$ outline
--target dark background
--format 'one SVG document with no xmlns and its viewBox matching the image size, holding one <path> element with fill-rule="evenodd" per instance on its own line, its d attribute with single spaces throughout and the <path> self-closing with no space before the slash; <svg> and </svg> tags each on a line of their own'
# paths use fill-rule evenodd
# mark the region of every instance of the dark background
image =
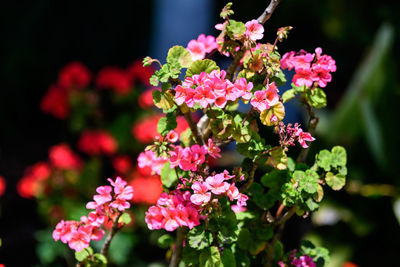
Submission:
<svg viewBox="0 0 400 267">
<path fill-rule="evenodd" d="M 156 18 L 152 16 L 156 7 L 149 1 L 8 1 L 1 4 L 0 11 L 1 27 L 0 82 L 0 174 L 8 180 L 5 194 L 0 200 L 1 209 L 0 236 L 4 244 L 0 249 L 0 263 L 4 262 L 8 266 L 30 266 L 36 263 L 34 231 L 43 227 L 35 211 L 35 201 L 19 198 L 14 187 L 27 166 L 47 158 L 47 151 L 50 146 L 62 141 L 69 141 L 64 122 L 43 114 L 39 108 L 39 102 L 50 84 L 56 81 L 59 69 L 67 63 L 76 60 L 83 62 L 94 73 L 106 65 L 127 66 L 134 60 L 145 56 L 149 52 L 152 26 Z M 333 74 L 333 81 L 327 89 L 329 109 L 334 109 L 339 102 L 353 74 L 370 48 L 378 28 L 385 22 L 389 23 L 395 28 L 395 40 L 393 48 L 399 47 L 399 2 L 395 1 L 348 0 L 283 0 L 265 27 L 265 40 L 273 41 L 277 27 L 290 25 L 294 27 L 287 40 L 279 46 L 281 53 L 302 48 L 310 52 L 319 46 L 336 60 L 338 71 Z M 344 235 L 341 242 L 351 242 L 355 248 L 355 261 L 361 266 L 375 266 L 374 263 L 393 263 L 399 248 L 399 227 L 391 209 L 392 198 L 365 199 L 340 193 L 340 201 L 360 210 L 377 225 L 376 231 L 365 239 L 359 240 L 345 227 L 340 230 L 322 229 L 321 233 L 329 236 Z M 374 159 L 369 153 L 362 141 L 354 141 L 352 147 L 355 159 L 351 161 L 356 167 L 368 169 L 373 183 L 387 183 L 399 187 L 396 164 L 391 164 L 383 171 L 374 166 Z M 234 19 L 246 21 L 259 16 L 269 1 L 233 1 Z M 390 104 L 380 106 L 381 116 L 390 116 L 383 128 L 393 130 L 398 121 Z M 389 84 L 394 95 L 388 97 L 395 106 L 399 97 L 398 77 Z M 393 49 L 391 62 L 392 76 L 398 69 L 399 49 Z M 214 18 L 213 24 L 219 22 L 218 14 L 225 2 L 218 0 L 215 5 L 215 10 L 210 10 Z M 385 145 L 395 147 L 399 144 L 392 131 Z M 387 156 L 392 163 L 397 161 L 396 154 L 391 154 Z M 196 13 L 187 24 L 196 23 Z"/>
</svg>

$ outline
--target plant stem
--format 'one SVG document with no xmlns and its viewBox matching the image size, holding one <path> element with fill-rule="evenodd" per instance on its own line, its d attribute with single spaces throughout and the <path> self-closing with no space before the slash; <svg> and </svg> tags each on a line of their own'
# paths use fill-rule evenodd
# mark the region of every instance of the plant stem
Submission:
<svg viewBox="0 0 400 267">
<path fill-rule="evenodd" d="M 169 267 L 178 267 L 182 257 L 183 247 L 183 242 L 186 235 L 188 231 L 188 228 L 184 227 L 179 227 L 177 231 L 177 239 L 175 244 L 175 248 L 172 255 L 170 265 L 169 263 Z"/>
<path fill-rule="evenodd" d="M 204 145 L 205 143 L 202 136 L 200 135 L 197 124 L 194 121 L 190 111 L 186 113 L 183 113 L 183 115 L 187 122 L 195 138 L 197 143 L 200 145 Z"/>
<path fill-rule="evenodd" d="M 108 235 L 105 241 L 101 250 L 101 254 L 106 257 L 108 263 L 108 250 L 111 242 L 116 233 L 119 231 L 118 224 L 119 219 L 122 214 L 121 212 L 116 218 Z"/>
<path fill-rule="evenodd" d="M 257 20 L 260 24 L 264 24 L 271 16 L 275 9 L 278 5 L 280 2 L 280 0 L 271 0 L 268 6 L 260 16 Z"/>
<path fill-rule="evenodd" d="M 251 185 L 254 181 L 254 178 L 255 172 L 258 166 L 258 163 L 256 162 L 257 158 L 256 157 L 253 161 L 253 165 L 251 170 L 250 171 L 248 181 L 240 188 L 240 192 L 245 192 Z"/>
<path fill-rule="evenodd" d="M 227 70 L 226 79 L 227 79 L 233 82 L 233 76 L 239 64 L 242 57 L 243 57 L 244 53 L 242 50 L 239 50 L 236 54 L 236 55 L 230 65 Z"/>
<path fill-rule="evenodd" d="M 306 105 L 309 116 L 309 120 L 308 127 L 307 131 L 313 136 L 315 134 L 315 130 L 317 126 L 319 120 L 317 116 L 316 118 L 315 115 L 314 111 L 312 107 L 307 101 L 308 100 L 304 100 L 305 105 Z M 306 160 L 308 153 L 310 149 L 310 146 L 308 146 L 308 147 L 302 150 L 298 156 L 296 160 L 299 163 L 304 163 Z"/>
</svg>

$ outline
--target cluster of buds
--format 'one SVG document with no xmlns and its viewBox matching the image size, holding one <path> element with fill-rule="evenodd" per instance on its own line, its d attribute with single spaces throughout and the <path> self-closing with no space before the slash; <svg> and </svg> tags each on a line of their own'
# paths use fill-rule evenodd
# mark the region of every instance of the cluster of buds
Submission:
<svg viewBox="0 0 400 267">
<path fill-rule="evenodd" d="M 131 201 L 133 197 L 133 187 L 126 184 L 128 183 L 119 177 L 117 177 L 115 181 L 108 179 L 108 180 L 112 186 L 101 186 L 96 189 L 97 195 L 93 196 L 94 201 L 87 203 L 86 207 L 93 210 L 86 216 L 82 216 L 79 221 L 60 221 L 53 232 L 53 237 L 56 241 L 60 240 L 64 243 L 68 243 L 70 248 L 79 251 L 88 247 L 91 240 L 100 241 L 103 237 L 105 233 L 101 226 L 110 224 L 120 223 L 120 227 L 123 223 L 118 221 L 124 210 L 130 207 L 129 201 Z"/>
<path fill-rule="evenodd" d="M 295 145 L 294 141 L 298 141 L 300 145 L 304 148 L 308 147 L 306 141 L 314 141 L 315 139 L 316 138 L 312 137 L 310 133 L 306 132 L 303 131 L 298 123 L 295 123 L 293 127 L 291 123 L 290 122 L 287 126 L 282 122 L 280 122 L 276 125 L 275 130 L 279 136 L 280 140 L 280 145 L 286 149 L 287 149 L 288 145 L 293 146 Z"/>
</svg>

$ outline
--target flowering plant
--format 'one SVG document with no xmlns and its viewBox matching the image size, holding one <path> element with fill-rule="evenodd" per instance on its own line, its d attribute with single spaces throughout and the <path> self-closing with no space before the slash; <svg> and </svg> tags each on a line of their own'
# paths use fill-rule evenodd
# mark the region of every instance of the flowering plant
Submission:
<svg viewBox="0 0 400 267">
<path fill-rule="evenodd" d="M 220 15 L 224 22 L 215 26 L 221 33 L 217 38 L 203 34 L 188 43 L 187 47 L 175 46 L 170 49 L 164 65 L 157 59 L 146 57 L 143 62 L 145 67 L 157 62 L 159 69 L 150 78 L 151 84 L 155 86 L 162 84 L 160 91 L 153 91 L 153 103 L 167 115 L 158 121 L 157 130 L 160 136 L 139 155 L 138 162 L 140 168 L 149 168 L 160 175 L 165 190 L 154 205 L 146 212 L 146 223 L 151 230 L 162 229 L 178 232 L 175 239 L 167 234 L 160 237 L 159 242 L 162 247 L 169 248 L 170 266 L 248 266 L 252 264 L 268 266 L 327 266 L 329 259 L 327 250 L 305 242 L 300 252 L 292 251 L 286 257 L 280 238 L 286 221 L 296 214 L 305 217 L 318 208 L 324 194 L 324 185 L 338 191 L 344 186 L 346 173 L 346 150 L 339 146 L 318 152 L 311 167 L 305 164 L 318 120 L 313 110 L 326 106 L 326 95 L 322 88 L 326 87 L 336 69 L 335 61 L 318 47 L 313 54 L 303 51 L 286 53 L 281 57 L 277 44 L 285 39 L 292 27 L 279 28 L 274 43 L 260 43 L 264 30 L 263 25 L 268 19 L 279 2 L 273 0 L 260 18 L 245 23 L 231 19 L 233 13 L 230 3 L 225 6 Z M 284 103 L 296 97 L 306 108 L 310 117 L 307 130 L 299 124 L 284 124 L 285 110 Z M 230 170 L 216 167 L 224 158 L 223 148 L 232 142 L 244 159 L 239 166 L 231 166 Z M 233 58 L 229 67 L 222 71 L 210 57 L 216 52 Z M 278 87 L 286 82 L 284 71 L 295 69 L 291 89 L 280 95 Z M 177 116 L 183 116 L 190 128 L 179 135 L 175 130 Z M 302 150 L 295 160 L 288 156 L 289 150 L 298 142 Z M 273 131 L 276 135 L 275 139 L 265 140 L 261 132 Z M 239 112 L 238 107 L 248 104 L 249 108 L 247 113 Z M 199 113 L 203 114 L 196 124 L 194 116 Z"/>
</svg>

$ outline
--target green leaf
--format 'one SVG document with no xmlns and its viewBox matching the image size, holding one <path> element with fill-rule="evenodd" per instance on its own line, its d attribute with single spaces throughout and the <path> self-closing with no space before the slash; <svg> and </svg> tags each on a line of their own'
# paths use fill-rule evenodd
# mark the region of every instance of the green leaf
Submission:
<svg viewBox="0 0 400 267">
<path fill-rule="evenodd" d="M 126 225 L 132 222 L 132 220 L 131 215 L 127 213 L 123 213 L 119 219 L 118 222 L 122 222 Z"/>
<path fill-rule="evenodd" d="M 160 135 L 164 136 L 169 132 L 172 130 L 174 130 L 177 126 L 176 115 L 175 117 L 174 113 L 167 113 L 166 117 L 164 117 L 160 118 L 158 123 L 157 126 L 157 130 L 160 134 Z"/>
<path fill-rule="evenodd" d="M 290 89 L 286 91 L 285 91 L 282 96 L 283 103 L 285 103 L 289 101 L 290 100 L 295 97 L 295 91 L 294 89 Z"/>
<path fill-rule="evenodd" d="M 331 166 L 332 158 L 331 152 L 325 149 L 318 153 L 316 157 L 317 163 L 318 166 L 322 168 L 326 171 L 330 171 L 331 170 Z"/>
<path fill-rule="evenodd" d="M 327 100 L 325 92 L 321 89 L 320 88 L 316 88 L 313 90 L 306 90 L 305 96 L 310 105 L 311 105 L 316 108 L 322 108 L 326 106 L 327 104 Z"/>
<path fill-rule="evenodd" d="M 161 180 L 164 187 L 169 188 L 171 187 L 177 182 L 178 178 L 177 173 L 176 175 L 175 169 L 171 169 L 170 166 L 170 162 L 167 162 L 164 166 L 161 171 Z"/>
<path fill-rule="evenodd" d="M 279 170 L 285 170 L 287 167 L 287 162 L 288 158 L 283 148 L 279 148 L 274 150 L 270 153 L 270 155 L 266 163 L 271 166 Z"/>
<path fill-rule="evenodd" d="M 189 231 L 188 236 L 189 245 L 193 248 L 199 250 L 201 250 L 211 245 L 213 240 L 212 233 L 210 232 L 205 231 L 204 226 L 197 226 L 199 227 L 195 227 Z"/>
<path fill-rule="evenodd" d="M 282 200 L 284 205 L 288 207 L 295 205 L 300 199 L 301 201 L 301 197 L 299 193 L 294 187 L 294 185 L 290 182 L 288 182 L 283 185 L 281 189 L 281 194 Z"/>
<path fill-rule="evenodd" d="M 317 173 L 316 172 L 311 170 L 307 170 L 305 173 L 305 174 L 302 179 L 299 180 L 299 186 L 300 188 L 308 193 L 312 194 L 318 191 L 318 179 L 319 177 Z M 299 171 L 294 171 L 297 172 Z"/>
<path fill-rule="evenodd" d="M 242 251 L 238 250 L 235 253 L 235 257 L 237 266 L 240 267 L 249 267 L 250 265 L 250 260 L 246 253 Z"/>
<path fill-rule="evenodd" d="M 88 257 L 93 254 L 93 249 L 90 247 L 88 247 L 80 251 L 76 251 L 75 253 L 75 257 L 77 261 L 81 262 L 85 260 Z"/>
<path fill-rule="evenodd" d="M 236 267 L 236 262 L 235 257 L 231 250 L 230 249 L 225 247 L 222 253 L 222 258 L 221 256 L 222 263 L 224 267 Z"/>
<path fill-rule="evenodd" d="M 269 109 L 267 109 L 260 113 L 260 120 L 264 125 L 271 126 L 275 125 L 284 118 L 285 114 L 285 109 L 283 104 L 281 103 L 283 102 L 278 102 L 278 103 Z M 271 121 L 272 115 L 275 115 L 277 119 L 277 121 Z"/>
<path fill-rule="evenodd" d="M 221 257 L 219 251 L 217 247 L 213 246 L 209 248 L 204 250 L 200 255 L 199 259 L 200 267 L 221 267 L 222 265 Z"/>
<path fill-rule="evenodd" d="M 164 234 L 158 238 L 158 246 L 161 248 L 166 249 L 173 245 L 174 241 L 174 239 L 171 235 L 167 234 Z"/>
<path fill-rule="evenodd" d="M 347 156 L 346 151 L 343 147 L 339 146 L 334 146 L 331 151 L 332 157 L 332 166 L 336 167 L 341 166 L 345 166 L 347 162 Z"/>
<path fill-rule="evenodd" d="M 327 172 L 325 177 L 326 183 L 334 190 L 339 190 L 345 185 L 346 179 L 344 175 L 340 174 L 336 174 L 336 175 L 331 172 Z"/>
<path fill-rule="evenodd" d="M 198 60 L 194 62 L 191 65 L 187 70 L 186 73 L 186 77 L 190 77 L 195 74 L 199 74 L 204 71 L 204 72 L 209 73 L 214 70 L 219 70 L 219 68 L 215 62 L 215 61 L 208 59 L 204 59 L 202 60 Z"/>
<path fill-rule="evenodd" d="M 186 68 L 190 67 L 191 63 L 192 63 L 192 59 L 190 54 L 184 47 L 176 45 L 169 49 L 167 57 L 167 63 L 172 64 L 176 62 L 178 62 L 182 68 Z"/>
<path fill-rule="evenodd" d="M 305 203 L 307 208 L 311 211 L 315 211 L 319 207 L 318 203 L 314 202 L 312 198 L 309 198 Z"/>
<path fill-rule="evenodd" d="M 199 262 L 199 251 L 190 247 L 191 246 L 185 246 L 183 249 L 182 259 L 184 263 L 188 266 L 197 266 Z"/>
<path fill-rule="evenodd" d="M 255 234 L 257 238 L 258 239 L 262 241 L 266 241 L 273 237 L 273 231 L 271 226 L 270 225 L 266 225 L 264 226 L 258 225 L 255 229 Z"/>
<path fill-rule="evenodd" d="M 239 234 L 237 242 L 237 244 L 239 248 L 244 250 L 248 250 L 252 242 L 253 242 L 250 231 L 246 228 L 242 228 L 242 229 Z"/>
<path fill-rule="evenodd" d="M 95 267 L 106 267 L 107 265 L 107 258 L 103 255 L 99 253 L 95 253 L 97 254 L 94 254 L 93 265 L 91 266 Z M 92 265 L 88 265 L 90 266 Z"/>
<path fill-rule="evenodd" d="M 150 78 L 150 84 L 156 87 L 158 86 L 160 81 L 159 80 L 158 76 L 155 74 L 153 74 Z"/>
<path fill-rule="evenodd" d="M 245 156 L 250 157 L 248 158 L 253 158 L 258 155 L 262 153 L 266 150 L 265 141 L 265 140 L 260 137 L 257 133 L 253 131 L 251 137 L 250 141 L 247 143 L 237 143 L 237 151 Z"/>
<path fill-rule="evenodd" d="M 233 20 L 229 20 L 229 22 L 226 26 L 226 30 L 229 36 L 233 39 L 238 39 L 242 37 L 246 31 L 245 23 Z"/>
<path fill-rule="evenodd" d="M 301 246 L 300 248 L 301 254 L 306 254 L 311 257 L 316 264 L 317 267 L 324 267 L 328 266 L 330 259 L 329 255 L 329 251 L 325 248 L 321 247 L 314 247 L 316 246 L 309 241 L 305 240 L 301 242 Z"/>
<path fill-rule="evenodd" d="M 173 95 L 169 92 L 162 92 L 157 90 L 153 90 L 152 94 L 153 98 L 153 101 L 156 107 L 163 109 L 163 112 L 166 113 L 170 112 L 176 109 L 175 103 L 174 103 L 173 99 L 174 99 Z"/>
</svg>

